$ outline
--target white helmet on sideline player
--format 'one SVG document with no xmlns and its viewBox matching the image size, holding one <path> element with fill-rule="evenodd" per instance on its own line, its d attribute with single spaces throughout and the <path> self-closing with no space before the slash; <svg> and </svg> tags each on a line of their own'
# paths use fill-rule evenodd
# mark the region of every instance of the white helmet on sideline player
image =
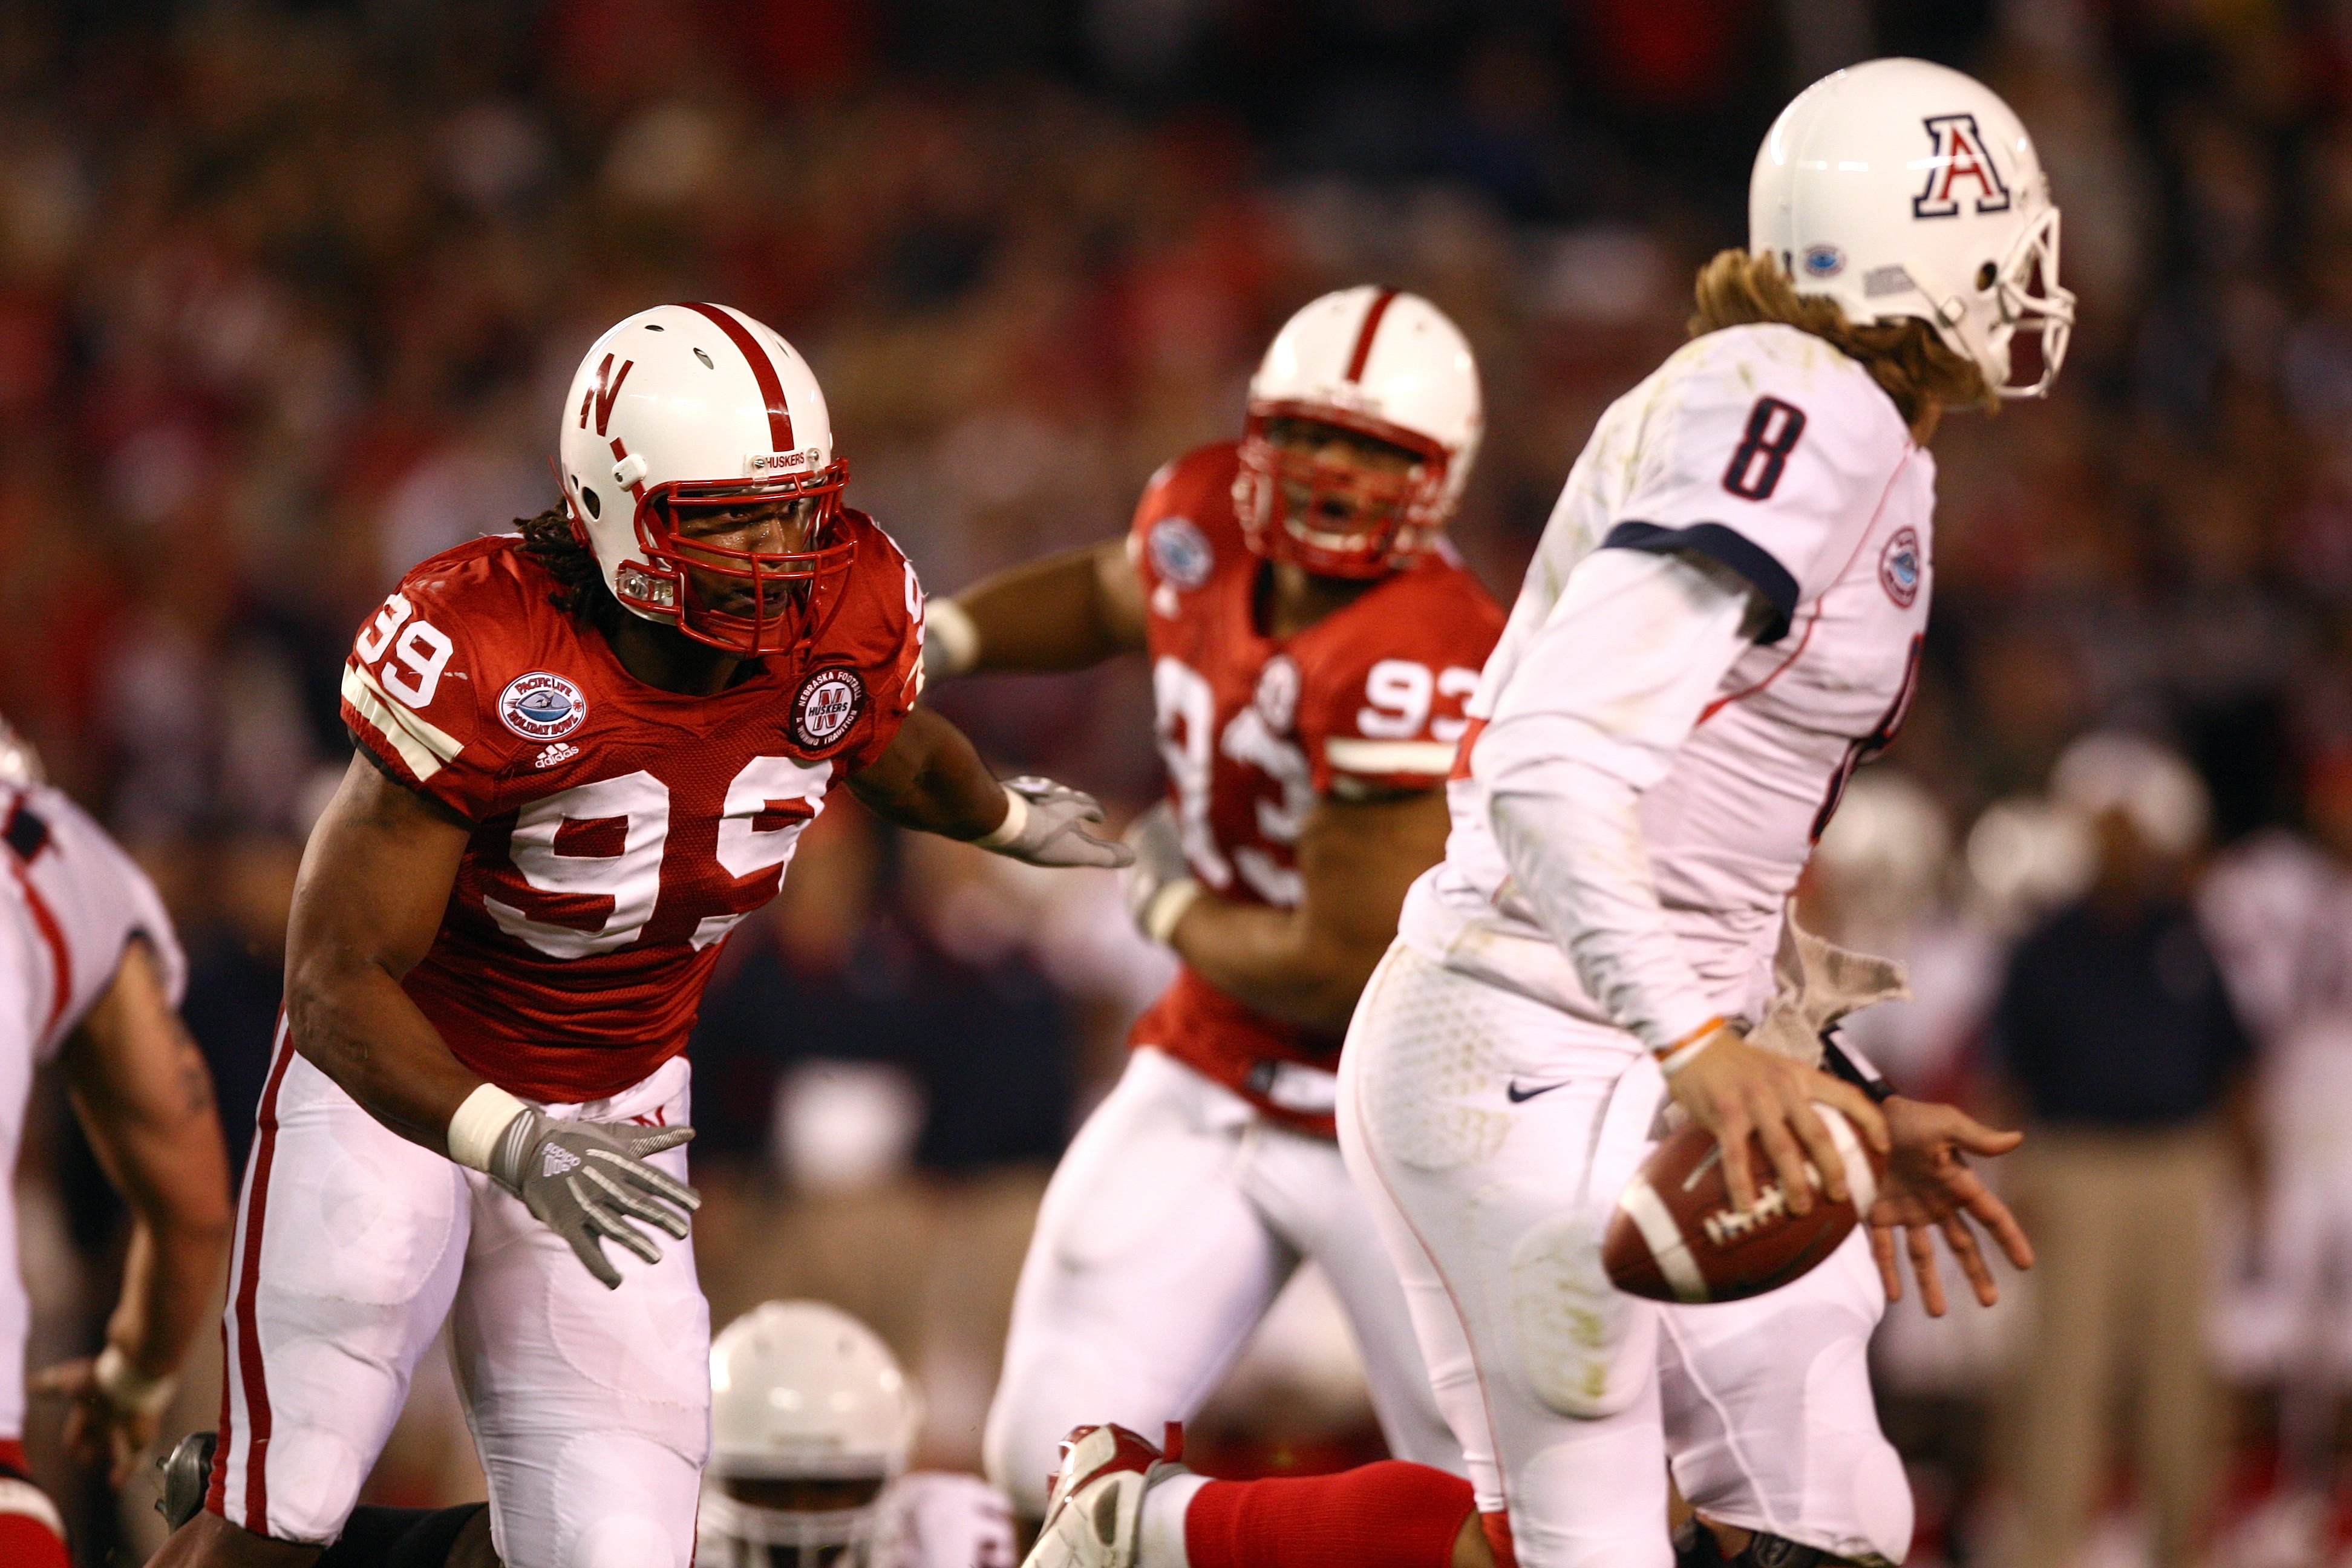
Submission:
<svg viewBox="0 0 2352 1568">
<path fill-rule="evenodd" d="M 1433 547 L 1463 493 L 1483 432 L 1483 401 L 1475 361 L 1466 339 L 1443 312 L 1420 296 L 1369 285 L 1320 296 L 1293 315 L 1274 339 L 1252 381 L 1234 502 L 1250 547 L 1268 558 L 1291 560 L 1321 575 L 1375 577 L 1402 567 Z M 1301 457 L 1269 438 L 1269 421 L 1303 420 L 1331 426 L 1401 448 L 1415 460 L 1401 473 Z M 1335 521 L 1353 524 L 1343 531 L 1322 525 Z"/>
<path fill-rule="evenodd" d="M 575 533 L 593 552 L 614 597 L 629 611 L 713 646 L 750 654 L 778 651 L 819 628 L 837 599 L 856 546 L 839 536 L 840 494 L 847 470 L 835 457 L 827 405 L 809 366 L 774 330 L 728 306 L 688 303 L 657 307 L 626 318 L 595 341 L 575 373 L 562 416 L 559 447 L 561 478 Z M 752 551 L 696 539 L 695 517 L 780 502 L 794 503 L 788 519 L 800 538 L 789 551 Z M 696 579 L 727 584 L 709 595 Z"/>
<path fill-rule="evenodd" d="M 0 784 L 34 784 L 46 782 L 45 770 L 37 749 L 4 719 L 0 717 Z"/>
<path fill-rule="evenodd" d="M 1929 321 L 1948 346 L 1980 367 L 1990 385 L 2007 397 L 2044 395 L 2063 363 L 2074 313 L 2074 296 L 2058 284 L 2059 214 L 2030 136 L 2002 99 L 1970 77 L 1928 61 L 1888 58 L 1835 72 L 1801 92 L 1772 124 L 1755 160 L 1750 186 L 1750 249 L 1780 256 L 1799 293 L 1831 298 L 1857 324 L 1906 316 Z M 2041 375 L 2030 384 L 2011 387 L 2011 339 L 2020 329 L 2039 332 L 2042 353 Z"/>
<path fill-rule="evenodd" d="M 780 1563 L 809 1568 L 866 1561 L 881 1518 L 877 1500 L 886 1481 L 904 1471 L 920 1421 L 920 1403 L 887 1347 L 865 1325 L 831 1305 L 803 1300 L 766 1302 L 734 1321 L 714 1341 L 711 1351 L 713 1447 L 700 1517 L 700 1535 L 720 1550 L 709 1555 L 730 1568 L 769 1568 Z"/>
</svg>

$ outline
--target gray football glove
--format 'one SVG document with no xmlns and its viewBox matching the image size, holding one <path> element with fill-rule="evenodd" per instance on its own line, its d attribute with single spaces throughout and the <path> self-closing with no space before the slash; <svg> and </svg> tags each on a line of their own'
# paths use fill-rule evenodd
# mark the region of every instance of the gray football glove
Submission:
<svg viewBox="0 0 2352 1568">
<path fill-rule="evenodd" d="M 1105 820 L 1102 807 L 1092 795 L 1041 777 L 1025 776 L 1005 781 L 1003 786 L 1014 799 L 1013 811 L 998 829 L 976 842 L 982 847 L 1035 866 L 1121 868 L 1132 862 L 1135 853 L 1124 845 L 1087 832 L 1088 826 L 1099 826 Z"/>
<path fill-rule="evenodd" d="M 509 1122 L 492 1153 L 488 1173 L 566 1241 L 590 1273 L 610 1289 L 621 1285 L 621 1274 L 603 1250 L 602 1238 L 610 1238 L 650 1264 L 661 1258 L 660 1247 L 631 1223 L 632 1218 L 651 1224 L 681 1241 L 689 1235 L 687 1215 L 699 1207 L 699 1194 L 647 1163 L 647 1157 L 692 1140 L 690 1126 L 645 1130 L 625 1123 L 555 1120 L 536 1110 L 526 1110 Z"/>
<path fill-rule="evenodd" d="M 1166 942 L 1177 920 L 1201 890 L 1185 856 L 1172 807 L 1163 800 L 1132 820 L 1122 839 L 1134 853 L 1135 862 L 1122 872 L 1122 890 L 1130 914 L 1145 935 L 1156 942 Z"/>
</svg>

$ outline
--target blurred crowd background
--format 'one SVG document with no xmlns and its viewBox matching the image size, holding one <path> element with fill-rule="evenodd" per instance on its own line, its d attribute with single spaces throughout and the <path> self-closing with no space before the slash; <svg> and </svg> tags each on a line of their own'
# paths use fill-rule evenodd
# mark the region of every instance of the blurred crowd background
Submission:
<svg viewBox="0 0 2352 1568">
<path fill-rule="evenodd" d="M 2307 1005 L 2352 954 L 2241 984 L 2240 965 L 2351 942 L 2352 522 L 2352 5 L 2312 0 L 383 0 L 357 5 L 22 0 L 0 6 L 0 707 L 157 876 L 196 960 L 186 1015 L 213 1063 L 240 1159 L 275 1008 L 286 903 L 304 829 L 349 755 L 333 694 L 351 631 L 411 562 L 543 506 L 560 390 L 596 331 L 649 302 L 722 299 L 774 323 L 818 369 L 860 504 L 905 543 L 931 590 L 1121 528 L 1148 474 L 1191 444 L 1237 431 L 1245 376 L 1276 325 L 1322 289 L 1373 279 L 1425 292 L 1464 326 L 1481 357 L 1491 429 L 1454 534 L 1506 600 L 1595 416 L 1680 341 L 1694 265 L 1744 237 L 1747 170 L 1770 114 L 1811 78 L 1873 54 L 1916 53 L 1979 73 L 2023 115 L 2053 176 L 2082 320 L 2055 398 L 1943 428 L 1935 631 L 1909 731 L 1862 786 L 1811 892 L 1825 922 L 1913 957 L 1921 997 L 1867 1027 L 1900 1079 L 2081 1139 L 2191 1138 L 2212 1179 L 2135 1205 L 2158 1250 L 2214 1237 L 2186 1331 L 2153 1332 L 2172 1301 L 2117 1286 L 2074 1305 L 2165 1363 L 2089 1384 L 2094 1415 L 2053 1436 L 2021 1394 L 2059 1329 L 2029 1290 L 1934 1329 L 1907 1307 L 1881 1336 L 1887 1412 L 1922 1501 L 1918 1563 L 2004 1562 L 2000 1533 L 2037 1507 L 2003 1459 L 2051 1443 L 2096 1513 L 2099 1562 L 2179 1561 L 2167 1521 L 2210 1521 L 2231 1563 L 2334 1562 L 2337 1392 L 2352 1365 L 2351 1253 L 2328 1214 L 2352 1100 L 2352 985 L 2335 1014 Z M 883 832 L 842 803 L 806 838 L 782 900 L 735 935 L 698 1042 L 702 1265 L 720 1319 L 769 1294 L 821 1294 L 866 1316 L 901 1350 L 930 1400 L 926 1463 L 973 1464 L 1012 1279 L 1045 1173 L 1167 967 L 1128 931 L 1107 878 L 1029 879 L 998 859 Z M 2089 1062 L 2027 1059 L 2030 939 L 2085 891 L 2154 952 L 2155 1010 L 2194 1003 L 2209 951 L 2231 981 L 2231 1018 L 2179 1017 L 2179 1095 L 2100 1097 L 2138 1043 Z M 1338 1321 L 1307 1284 L 1204 1425 L 1195 1453 L 1237 1471 L 1347 1462 L 1373 1447 Z M 1041 768 L 1133 810 L 1158 787 L 1144 672 L 1130 663 L 1087 676 L 940 691 L 1001 769 Z M 95 1343 L 121 1219 L 52 1097 L 18 1177 L 41 1359 Z M 425 1502 L 476 1486 L 447 1385 L 428 1381 L 373 1486 L 379 1500 Z M 34 1445 L 96 1561 L 147 1527 L 63 1474 L 40 1427 Z M 2094 729 L 2146 736 L 2189 763 L 2110 746 L 2052 796 L 2060 754 Z M 2069 1188 L 2021 1170 L 2047 1235 L 2065 1235 Z M 2209 1398 L 2203 1426 L 2145 1412 Z M 2163 921 L 2199 908 L 2186 959 Z M 211 1418 L 200 1366 L 181 1424 Z M 2108 943 L 2126 992 L 2137 949 Z M 2147 1436 L 2188 1431 L 2189 1460 Z"/>
</svg>

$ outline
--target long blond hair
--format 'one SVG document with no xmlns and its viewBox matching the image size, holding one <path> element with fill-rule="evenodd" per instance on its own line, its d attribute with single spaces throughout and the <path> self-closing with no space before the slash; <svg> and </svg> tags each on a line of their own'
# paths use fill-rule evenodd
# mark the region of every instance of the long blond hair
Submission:
<svg viewBox="0 0 2352 1568">
<path fill-rule="evenodd" d="M 1727 248 L 1717 253 L 1698 272 L 1695 289 L 1696 310 L 1687 324 L 1693 337 L 1734 326 L 1769 322 L 1786 324 L 1820 337 L 1862 364 L 1886 393 L 1916 436 L 1932 426 L 1933 412 L 1939 407 L 1970 405 L 1996 413 L 2000 401 L 1977 365 L 1948 346 L 1927 321 L 1915 317 L 1868 324 L 1852 323 L 1833 300 L 1797 294 L 1779 260 L 1769 254 Z"/>
</svg>

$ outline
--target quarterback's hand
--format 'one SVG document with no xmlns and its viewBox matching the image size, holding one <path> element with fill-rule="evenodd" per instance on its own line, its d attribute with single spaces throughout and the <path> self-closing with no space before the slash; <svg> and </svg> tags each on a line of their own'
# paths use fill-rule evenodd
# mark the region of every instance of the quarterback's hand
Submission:
<svg viewBox="0 0 2352 1568">
<path fill-rule="evenodd" d="M 1732 1201 L 1744 1208 L 1756 1201 L 1756 1178 L 1749 1166 L 1749 1134 L 1759 1138 L 1794 1214 L 1809 1213 L 1814 1191 L 1806 1168 L 1811 1162 L 1833 1202 L 1848 1199 L 1843 1157 L 1812 1104 L 1821 1100 L 1844 1113 L 1864 1139 L 1883 1152 L 1887 1147 L 1887 1129 L 1876 1108 L 1859 1089 L 1790 1058 L 1748 1044 L 1736 1028 L 1725 1024 L 1701 1049 L 1668 1078 L 1669 1093 L 1677 1104 L 1717 1138 Z"/>
<path fill-rule="evenodd" d="M 150 1384 L 162 1397 L 137 1401 L 119 1396 L 100 1380 L 97 1358 L 82 1357 L 55 1364 L 35 1374 L 28 1386 L 34 1394 L 69 1401 L 61 1440 L 73 1461 L 90 1468 L 106 1467 L 111 1485 L 119 1489 L 129 1482 L 137 1460 L 154 1442 L 172 1392 L 173 1379 Z"/>
<path fill-rule="evenodd" d="M 621 1274 L 602 1248 L 602 1238 L 612 1239 L 650 1265 L 662 1256 L 657 1245 L 630 1222 L 640 1219 L 683 1241 L 689 1234 L 687 1215 L 700 1206 L 698 1193 L 647 1163 L 648 1156 L 687 1142 L 695 1135 L 690 1126 L 644 1130 L 626 1123 L 555 1120 L 528 1108 L 508 1123 L 491 1156 L 487 1172 L 567 1241 L 586 1268 L 609 1289 L 620 1286 Z"/>
<path fill-rule="evenodd" d="M 1123 836 L 1123 842 L 1134 853 L 1134 862 L 1122 872 L 1122 889 L 1129 910 L 1145 935 L 1155 942 L 1167 943 L 1181 915 L 1202 892 L 1201 885 L 1192 875 L 1181 844 L 1172 807 L 1164 800 L 1135 817 Z"/>
<path fill-rule="evenodd" d="M 1125 845 L 1096 836 L 1087 827 L 1101 826 L 1105 819 L 1102 807 L 1092 795 L 1041 777 L 1024 776 L 1004 782 L 1009 811 L 1001 826 L 974 842 L 984 848 L 1034 866 L 1120 868 L 1133 861 L 1135 853 Z"/>
<path fill-rule="evenodd" d="M 1895 1096 L 1883 1104 L 1893 1145 L 1878 1197 L 1866 1219 L 1888 1301 L 1900 1300 L 1901 1282 L 1895 1257 L 1895 1231 L 1902 1230 L 1924 1306 L 1931 1316 L 1942 1316 L 1947 1306 L 1932 1237 L 1939 1229 L 1982 1305 L 1989 1307 L 1998 1301 L 1998 1287 L 1969 1224 L 1971 1220 L 1990 1233 L 2015 1268 L 2031 1268 L 2033 1259 L 2031 1245 L 2011 1211 L 1966 1164 L 1965 1154 L 1997 1156 L 2019 1146 L 2022 1133 L 1990 1130 L 1952 1106 Z"/>
</svg>

